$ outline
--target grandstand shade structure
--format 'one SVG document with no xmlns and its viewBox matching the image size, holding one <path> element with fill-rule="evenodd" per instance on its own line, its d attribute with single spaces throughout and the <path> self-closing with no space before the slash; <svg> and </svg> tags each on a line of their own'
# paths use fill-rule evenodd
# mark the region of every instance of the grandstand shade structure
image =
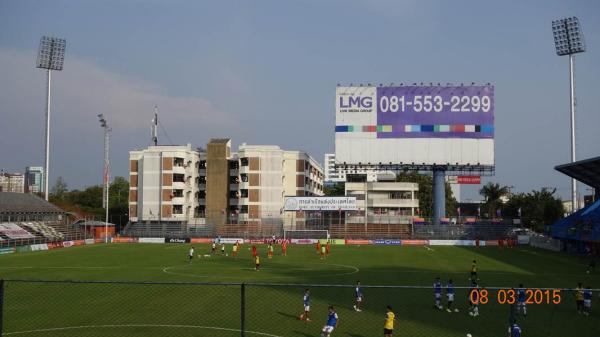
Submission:
<svg viewBox="0 0 600 337">
<path fill-rule="evenodd" d="M 600 190 L 600 156 L 591 158 L 557 166 L 554 168 L 558 171 L 587 185 L 596 189 L 596 195 Z"/>
<path fill-rule="evenodd" d="M 10 192 L 0 192 L 0 222 L 4 221 L 19 220 L 62 220 L 65 214 L 63 210 L 52 204 L 33 194 L 29 194 Z"/>
</svg>

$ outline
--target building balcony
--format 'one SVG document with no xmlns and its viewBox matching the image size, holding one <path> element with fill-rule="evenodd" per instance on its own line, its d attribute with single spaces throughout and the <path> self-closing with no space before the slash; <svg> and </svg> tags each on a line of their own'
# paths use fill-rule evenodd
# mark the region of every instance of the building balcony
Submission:
<svg viewBox="0 0 600 337">
<path fill-rule="evenodd" d="M 171 200 L 172 204 L 176 204 L 181 205 L 185 204 L 185 198 L 183 197 L 173 197 Z"/>
<path fill-rule="evenodd" d="M 392 208 L 396 207 L 415 208 L 419 207 L 419 199 L 368 199 L 368 207 L 375 207 Z"/>
<path fill-rule="evenodd" d="M 234 191 L 239 190 L 240 186 L 240 184 L 230 184 L 229 186 L 229 190 L 232 191 Z"/>
<path fill-rule="evenodd" d="M 185 167 L 181 166 L 173 166 L 172 171 L 174 173 L 185 174 L 186 172 L 186 171 Z"/>
<path fill-rule="evenodd" d="M 186 189 L 190 187 L 184 182 L 173 182 L 172 184 L 172 188 L 175 189 Z"/>
</svg>

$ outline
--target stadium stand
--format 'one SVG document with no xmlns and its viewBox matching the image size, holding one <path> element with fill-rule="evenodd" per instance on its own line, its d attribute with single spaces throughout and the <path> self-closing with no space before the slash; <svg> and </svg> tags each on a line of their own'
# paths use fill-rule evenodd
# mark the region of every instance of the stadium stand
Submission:
<svg viewBox="0 0 600 337">
<path fill-rule="evenodd" d="M 56 206 L 33 194 L 6 192 L 0 192 L 0 223 L 4 228 L 5 234 L 8 230 L 12 233 L 19 233 L 19 229 L 31 235 L 24 235 L 10 237 L 6 235 L 0 235 L 0 246 L 15 246 L 35 244 L 68 240 L 81 239 L 86 238 L 85 233 L 68 224 L 68 220 L 64 211 Z"/>
</svg>

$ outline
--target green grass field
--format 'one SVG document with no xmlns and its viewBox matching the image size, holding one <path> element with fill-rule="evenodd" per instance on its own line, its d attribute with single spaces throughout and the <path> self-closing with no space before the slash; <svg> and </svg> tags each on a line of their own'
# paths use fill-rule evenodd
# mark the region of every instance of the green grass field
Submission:
<svg viewBox="0 0 600 337">
<path fill-rule="evenodd" d="M 496 291 L 491 289 L 488 304 L 480 305 L 480 317 L 470 317 L 467 312 L 467 290 L 457 289 L 455 305 L 461 310 L 457 314 L 433 309 L 433 289 L 368 288 L 369 285 L 388 285 L 431 286 L 435 277 L 440 276 L 444 284 L 451 277 L 456 287 L 467 286 L 471 261 L 477 259 L 480 284 L 486 287 L 512 287 L 522 283 L 527 287 L 573 288 L 580 282 L 600 289 L 600 272 L 585 274 L 587 261 L 560 253 L 547 252 L 528 247 L 508 249 L 493 247 L 355 246 L 333 246 L 331 256 L 321 261 L 312 246 L 289 246 L 287 255 L 266 259 L 264 246 L 260 246 L 263 270 L 254 272 L 249 245 L 243 245 L 239 258 L 220 256 L 195 259 L 190 265 L 187 261 L 188 244 L 113 244 L 83 246 L 48 251 L 13 254 L 0 256 L 0 277 L 6 279 L 35 280 L 145 281 L 170 282 L 204 282 L 227 283 L 246 282 L 287 284 L 292 283 L 353 285 L 359 278 L 364 286 L 364 311 L 353 311 L 354 291 L 352 287 L 311 287 L 311 322 L 307 323 L 296 319 L 302 310 L 303 286 L 263 285 L 247 285 L 245 289 L 245 336 L 319 336 L 326 319 L 327 305 L 334 304 L 340 318 L 339 326 L 331 336 L 364 337 L 381 336 L 386 304 L 393 305 L 397 318 L 394 336 L 465 336 L 469 332 L 473 337 L 506 336 L 511 306 L 497 304 Z M 241 287 L 236 285 L 89 283 L 47 283 L 7 281 L 4 290 L 4 336 L 240 336 Z M 595 293 L 591 317 L 577 315 L 573 293 L 563 291 L 561 304 L 528 305 L 528 318 L 517 318 L 525 336 L 600 336 L 600 300 Z M 197 254 L 208 254 L 209 246 L 195 244 Z"/>
</svg>

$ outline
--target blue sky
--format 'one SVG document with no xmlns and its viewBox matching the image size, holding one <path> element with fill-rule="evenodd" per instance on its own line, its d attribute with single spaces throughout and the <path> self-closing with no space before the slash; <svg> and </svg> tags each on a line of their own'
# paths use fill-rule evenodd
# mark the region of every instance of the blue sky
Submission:
<svg viewBox="0 0 600 337">
<path fill-rule="evenodd" d="M 569 180 L 553 170 L 554 165 L 570 161 L 567 58 L 555 56 L 551 28 L 552 19 L 574 15 L 580 17 L 589 51 L 576 57 L 578 108 L 578 158 L 600 155 L 600 97 L 597 93 L 600 64 L 595 54 L 600 44 L 600 1 L 262 1 L 0 1 L 0 141 L 0 169 L 22 172 L 27 165 L 42 165 L 45 93 L 44 72 L 34 68 L 36 50 L 42 34 L 67 38 L 65 70 L 53 76 L 53 128 L 51 180 L 62 175 L 73 189 L 102 182 L 102 133 L 95 114 L 104 113 L 114 129 L 111 146 L 113 175 L 127 175 L 128 151 L 149 145 L 149 125 L 154 104 L 160 105 L 161 120 L 173 142 L 201 146 L 213 137 L 231 137 L 234 143 L 277 144 L 286 149 L 306 150 L 322 162 L 322 154 L 333 151 L 334 97 L 336 83 L 487 83 L 495 84 L 496 108 L 496 176 L 490 180 L 514 186 L 516 191 L 527 191 L 545 186 L 557 187 L 560 196 L 569 197 Z M 477 189 L 471 186 L 464 195 L 473 198 Z"/>
</svg>

